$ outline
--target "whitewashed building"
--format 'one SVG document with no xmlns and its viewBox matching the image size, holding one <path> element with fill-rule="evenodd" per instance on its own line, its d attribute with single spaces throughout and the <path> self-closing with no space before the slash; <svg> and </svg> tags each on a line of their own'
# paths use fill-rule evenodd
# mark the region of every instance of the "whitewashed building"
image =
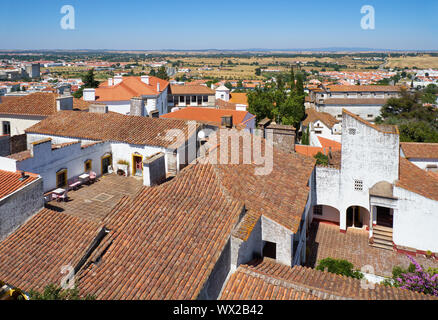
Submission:
<svg viewBox="0 0 438 320">
<path fill-rule="evenodd" d="M 107 83 L 103 83 L 97 88 L 86 88 L 83 92 L 83 100 L 89 102 L 103 104 L 107 105 L 110 111 L 126 115 L 130 115 L 130 100 L 135 97 L 140 98 L 146 107 L 146 116 L 158 110 L 159 116 L 168 112 L 168 92 L 169 82 L 156 77 L 144 75 L 146 76 L 129 76 L 125 77 L 121 76 L 116 76 L 113 78 L 109 78 Z"/>
<path fill-rule="evenodd" d="M 5 157 L 0 157 L 0 169 L 11 171 L 25 170 L 40 174 L 43 178 L 45 191 L 64 186 L 71 180 L 86 172 L 93 171 L 99 176 L 112 171 L 123 170 L 122 174 L 143 177 L 144 163 L 159 153 L 163 153 L 165 161 L 165 174 L 174 175 L 196 157 L 197 147 L 196 133 L 197 129 L 197 124 L 179 120 L 132 116 L 126 116 L 114 113 L 98 113 L 63 111 L 49 117 L 26 130 L 28 150 Z"/>
<path fill-rule="evenodd" d="M 400 156 L 404 157 L 417 166 L 422 169 L 427 171 L 438 172 L 438 143 L 424 143 L 406 142 L 402 142 L 400 148 Z"/>
<path fill-rule="evenodd" d="M 407 251 L 438 252 L 438 235 L 435 230 L 438 223 L 438 180 L 427 172 L 419 168 L 400 155 L 399 133 L 397 127 L 385 125 L 375 125 L 344 109 L 342 125 L 342 149 L 339 163 L 328 167 L 317 166 L 316 171 L 316 200 L 313 212 L 313 219 L 325 220 L 338 223 L 342 233 L 349 228 L 363 228 L 369 230 L 370 244 L 377 247 Z"/>
</svg>

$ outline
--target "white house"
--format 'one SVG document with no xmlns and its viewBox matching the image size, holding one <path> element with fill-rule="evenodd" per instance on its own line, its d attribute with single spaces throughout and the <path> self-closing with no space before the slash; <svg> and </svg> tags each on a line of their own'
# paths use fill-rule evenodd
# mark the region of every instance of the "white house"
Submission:
<svg viewBox="0 0 438 320">
<path fill-rule="evenodd" d="M 326 220 L 338 223 L 342 233 L 348 228 L 365 228 L 369 230 L 370 242 L 373 246 L 406 251 L 438 252 L 438 235 L 435 230 L 438 223 L 438 180 L 425 171 L 420 169 L 400 155 L 399 133 L 397 127 L 385 125 L 375 125 L 363 119 L 344 109 L 342 125 L 342 146 L 340 163 L 331 167 L 316 167 L 316 200 L 313 215 L 314 219 Z"/>
<path fill-rule="evenodd" d="M 6 100 L 0 104 L 0 119 L 1 129 L 0 134 L 13 136 L 23 134 L 26 129 L 36 124 L 47 117 L 63 110 L 73 110 L 80 111 L 87 110 L 90 104 L 72 97 L 71 95 L 59 95 L 52 93 L 38 92 Z"/>
<path fill-rule="evenodd" d="M 303 134 L 309 130 L 309 139 L 310 145 L 315 146 L 320 146 L 320 143 L 317 137 L 321 137 L 339 142 L 341 141 L 341 128 L 340 121 L 338 120 L 330 114 L 325 112 L 319 112 L 312 108 L 308 108 L 310 109 L 306 109 L 306 118 L 302 121 L 301 126 L 301 131 Z"/>
<path fill-rule="evenodd" d="M 28 150 L 4 158 L 0 157 L 0 169 L 12 171 L 19 170 L 28 170 L 40 174 L 43 178 L 45 191 L 66 185 L 69 179 L 73 179 L 88 171 L 94 171 L 99 175 L 108 173 L 111 169 L 115 171 L 119 169 L 121 162 L 129 164 L 123 173 L 127 175 L 143 176 L 144 162 L 159 153 L 163 153 L 165 157 L 165 173 L 174 175 L 196 157 L 197 147 L 196 133 L 198 125 L 181 120 L 131 116 L 112 113 L 100 113 L 63 111 L 53 115 L 26 130 Z"/>
<path fill-rule="evenodd" d="M 216 99 L 220 99 L 225 101 L 229 101 L 230 99 L 230 89 L 229 89 L 223 85 L 222 85 L 215 89 L 215 92 L 216 90 L 215 97 Z"/>
<path fill-rule="evenodd" d="M 204 85 L 170 85 L 170 91 L 168 95 L 168 103 L 169 109 L 176 107 L 215 107 L 215 91 Z"/>
<path fill-rule="evenodd" d="M 116 76 L 113 78 L 109 78 L 107 83 L 102 83 L 97 89 L 89 88 L 84 89 L 83 96 L 84 101 L 100 103 L 108 106 L 110 111 L 126 115 L 130 114 L 130 100 L 135 97 L 139 97 L 143 102 L 146 107 L 146 116 L 157 110 L 160 116 L 168 112 L 168 92 L 169 82 L 156 77 L 144 75 L 146 76 L 130 76 L 126 77 L 120 76 Z"/>
</svg>

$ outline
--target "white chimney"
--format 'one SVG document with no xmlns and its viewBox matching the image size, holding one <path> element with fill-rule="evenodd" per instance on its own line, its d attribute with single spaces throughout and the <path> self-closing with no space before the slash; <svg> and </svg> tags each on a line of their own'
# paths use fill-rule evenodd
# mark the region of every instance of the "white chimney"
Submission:
<svg viewBox="0 0 438 320">
<path fill-rule="evenodd" d="M 108 81 L 108 86 L 112 86 L 113 84 L 113 78 L 109 78 Z"/>
<path fill-rule="evenodd" d="M 145 75 L 144 75 L 142 76 L 141 77 L 141 81 L 146 84 L 149 85 L 149 76 Z"/>
<path fill-rule="evenodd" d="M 121 76 L 115 76 L 114 79 L 114 85 L 116 85 L 122 82 L 123 81 L 123 77 Z"/>
<path fill-rule="evenodd" d="M 83 100 L 86 101 L 95 101 L 95 89 L 93 88 L 85 88 L 83 91 Z"/>
<path fill-rule="evenodd" d="M 160 84 L 161 83 L 157 82 L 157 92 L 160 92 Z"/>
<path fill-rule="evenodd" d="M 57 98 L 56 99 L 56 103 L 57 111 L 66 110 L 72 110 L 73 108 L 73 96 L 69 95 L 67 96 L 60 96 Z"/>
</svg>

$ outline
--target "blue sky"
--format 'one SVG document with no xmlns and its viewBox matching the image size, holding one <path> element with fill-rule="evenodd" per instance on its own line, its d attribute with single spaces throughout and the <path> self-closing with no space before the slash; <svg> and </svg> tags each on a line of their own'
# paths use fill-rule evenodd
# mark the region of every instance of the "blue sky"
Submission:
<svg viewBox="0 0 438 320">
<path fill-rule="evenodd" d="M 438 50 L 438 0 L 413 1 L 401 0 L 339 0 L 335 1 L 319 0 L 250 0 L 177 0 L 24 0 L 14 1 L 2 0 L 0 10 L 0 49 L 129 49 L 133 50 L 152 49 L 237 49 L 260 48 L 283 49 L 337 47 L 358 47 L 415 50 Z M 362 30 L 360 24 L 362 17 L 360 10 L 363 5 L 372 5 L 375 9 L 375 30 Z M 62 5 L 72 5 L 75 10 L 75 30 L 63 30 L 59 24 L 63 16 L 60 12 Z"/>
</svg>

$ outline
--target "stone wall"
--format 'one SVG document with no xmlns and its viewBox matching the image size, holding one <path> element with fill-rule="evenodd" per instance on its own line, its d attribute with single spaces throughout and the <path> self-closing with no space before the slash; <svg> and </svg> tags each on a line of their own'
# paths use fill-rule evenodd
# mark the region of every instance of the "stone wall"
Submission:
<svg viewBox="0 0 438 320">
<path fill-rule="evenodd" d="M 31 183 L 0 201 L 0 240 L 1 240 L 14 231 L 19 227 L 26 222 L 27 219 L 43 208 L 44 204 L 43 195 L 43 180 L 40 178 Z"/>
<path fill-rule="evenodd" d="M 295 148 L 295 128 L 292 126 L 273 124 L 269 124 L 265 129 L 265 138 L 269 140 L 272 139 L 273 145 L 283 151 L 290 153 L 294 152 Z"/>
</svg>

